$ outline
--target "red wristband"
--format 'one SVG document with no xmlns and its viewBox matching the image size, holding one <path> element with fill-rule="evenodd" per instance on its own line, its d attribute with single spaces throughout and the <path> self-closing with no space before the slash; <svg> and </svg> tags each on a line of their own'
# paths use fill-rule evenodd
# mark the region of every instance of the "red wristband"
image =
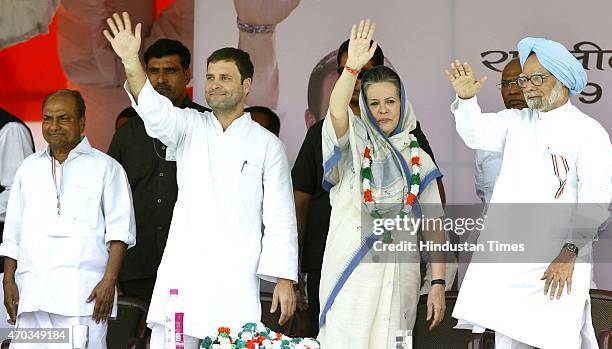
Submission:
<svg viewBox="0 0 612 349">
<path fill-rule="evenodd" d="M 346 70 L 350 73 L 356 76 L 358 76 L 360 72 L 360 70 L 353 69 L 346 65 L 344 67 L 345 71 Z"/>
</svg>

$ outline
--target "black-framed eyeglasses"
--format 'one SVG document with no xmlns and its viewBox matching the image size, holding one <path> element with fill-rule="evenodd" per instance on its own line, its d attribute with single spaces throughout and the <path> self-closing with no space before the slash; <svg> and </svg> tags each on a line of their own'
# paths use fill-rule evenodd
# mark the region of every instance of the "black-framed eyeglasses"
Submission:
<svg viewBox="0 0 612 349">
<path fill-rule="evenodd" d="M 527 83 L 530 82 L 535 86 L 541 86 L 546 78 L 547 78 L 553 74 L 543 74 L 537 73 L 527 77 L 529 76 L 519 76 L 517 79 L 518 86 L 522 88 L 526 87 Z"/>
<path fill-rule="evenodd" d="M 364 69 L 362 69 L 357 76 L 357 79 L 361 80 L 366 72 L 368 71 Z M 340 76 L 345 68 L 342 66 L 337 68 L 337 72 Z"/>
<path fill-rule="evenodd" d="M 511 89 L 514 85 L 514 87 L 518 87 L 518 83 L 517 80 L 502 80 L 501 82 L 496 85 L 500 90 L 502 89 L 507 90 Z"/>
</svg>

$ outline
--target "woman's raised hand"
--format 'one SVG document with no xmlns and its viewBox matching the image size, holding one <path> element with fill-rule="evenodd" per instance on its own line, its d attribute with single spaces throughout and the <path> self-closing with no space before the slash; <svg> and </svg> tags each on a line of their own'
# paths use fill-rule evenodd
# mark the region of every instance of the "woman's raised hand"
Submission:
<svg viewBox="0 0 612 349">
<path fill-rule="evenodd" d="M 358 25 L 354 24 L 352 27 L 348 50 L 348 56 L 346 64 L 351 69 L 359 70 L 368 63 L 371 58 L 372 58 L 377 47 L 377 42 L 375 41 L 371 44 L 372 37 L 375 30 L 376 24 L 367 19 L 368 20 L 361 20 Z"/>
</svg>

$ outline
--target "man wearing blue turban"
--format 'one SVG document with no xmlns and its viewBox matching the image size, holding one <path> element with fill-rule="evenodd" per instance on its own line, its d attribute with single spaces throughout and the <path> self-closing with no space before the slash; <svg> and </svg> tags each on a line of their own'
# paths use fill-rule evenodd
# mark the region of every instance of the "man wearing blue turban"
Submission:
<svg viewBox="0 0 612 349">
<path fill-rule="evenodd" d="M 468 148 L 504 152 L 501 169 L 491 200 L 483 230 L 478 241 L 486 246 L 485 251 L 475 253 L 466 273 L 453 314 L 459 320 L 457 327 L 480 332 L 487 328 L 496 331 L 496 348 L 598 348 L 591 320 L 589 290 L 591 275 L 591 244 L 599 225 L 609 217 L 608 207 L 612 193 L 612 148 L 608 133 L 597 121 L 583 113 L 571 103 L 570 96 L 580 93 L 587 83 L 586 73 L 580 63 L 560 43 L 540 38 L 525 38 L 519 42 L 518 47 L 522 72 L 517 80 L 529 108 L 504 110 L 497 113 L 483 113 L 478 105 L 476 96 L 487 78 L 475 79 L 469 64 L 455 61 L 446 72 L 457 95 L 451 106 L 456 122 L 456 129 Z M 533 255 L 522 254 L 517 259 L 493 249 L 489 241 L 526 241 L 522 249 Z M 534 219 L 510 214 L 515 210 L 524 213 L 527 206 Z"/>
</svg>

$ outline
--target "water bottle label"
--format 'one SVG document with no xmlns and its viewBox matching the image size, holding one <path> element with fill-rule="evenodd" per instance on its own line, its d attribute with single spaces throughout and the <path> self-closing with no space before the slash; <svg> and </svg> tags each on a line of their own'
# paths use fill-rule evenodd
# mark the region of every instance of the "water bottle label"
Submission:
<svg viewBox="0 0 612 349">
<path fill-rule="evenodd" d="M 175 341 L 177 345 L 177 348 L 183 348 L 184 341 L 183 330 L 183 321 L 184 313 L 175 313 Z"/>
</svg>

